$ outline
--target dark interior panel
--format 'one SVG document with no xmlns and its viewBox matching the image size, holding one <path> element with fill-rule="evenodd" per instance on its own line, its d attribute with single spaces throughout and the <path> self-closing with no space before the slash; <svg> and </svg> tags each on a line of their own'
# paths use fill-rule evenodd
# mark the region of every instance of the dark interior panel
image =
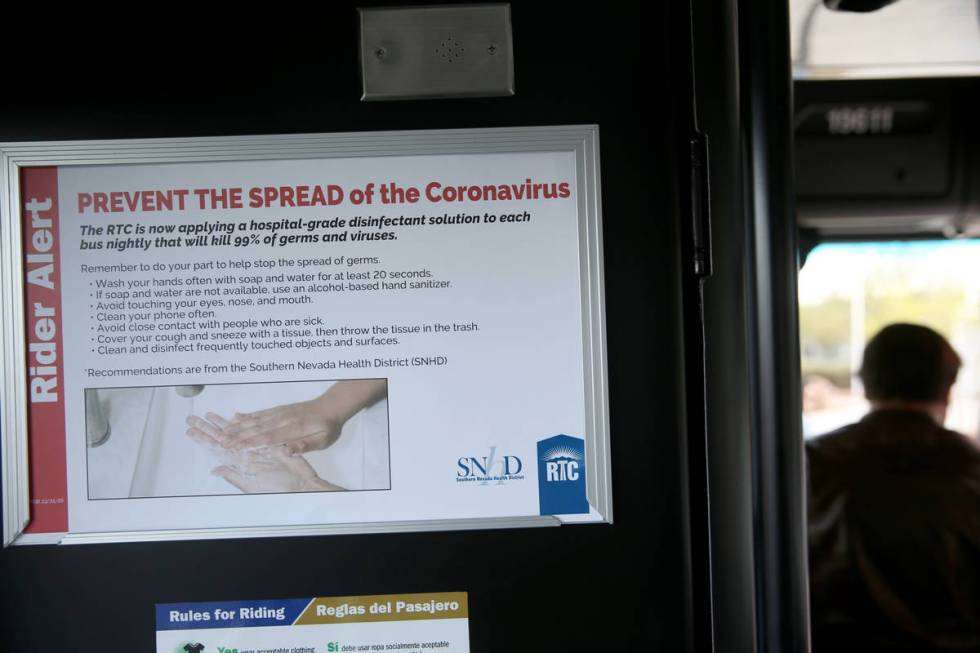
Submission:
<svg viewBox="0 0 980 653">
<path fill-rule="evenodd" d="M 797 81 L 795 87 L 795 176 L 800 224 L 828 236 L 896 235 L 943 236 L 971 235 L 980 232 L 980 219 L 973 194 L 980 171 L 977 167 L 978 131 L 973 113 L 980 87 L 973 79 L 949 79 L 901 80 Z"/>
<path fill-rule="evenodd" d="M 5 651 L 99 650 L 153 651 L 154 603 L 439 591 L 469 591 L 472 651 L 631 650 L 685 651 L 691 613 L 689 580 L 690 561 L 684 486 L 685 407 L 678 165 L 688 135 L 676 117 L 690 111 L 689 99 L 673 94 L 690 54 L 675 45 L 689 18 L 658 4 L 652 17 L 639 22 L 608 3 L 558 17 L 550 4 L 522 3 L 513 7 L 516 96 L 502 98 L 361 103 L 356 4 L 343 2 L 306 14 L 273 11 L 249 20 L 198 21 L 192 18 L 125 31 L 47 27 L 42 44 L 23 31 L 4 47 L 9 52 L 44 52 L 7 75 L 0 113 L 0 141 L 97 139 L 575 124 L 600 125 L 614 512 L 613 525 L 541 529 L 101 545 L 11 547 L 0 552 L 0 621 Z M 612 72 L 644 61 L 642 83 L 624 86 Z"/>
</svg>

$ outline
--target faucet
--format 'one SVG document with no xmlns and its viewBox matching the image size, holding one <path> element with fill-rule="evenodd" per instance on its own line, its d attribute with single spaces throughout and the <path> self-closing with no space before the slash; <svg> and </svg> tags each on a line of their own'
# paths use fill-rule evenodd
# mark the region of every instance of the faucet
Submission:
<svg viewBox="0 0 980 653">
<path fill-rule="evenodd" d="M 85 390 L 85 405 L 86 423 L 87 445 L 91 448 L 97 447 L 105 443 L 108 439 L 111 433 L 111 427 L 105 415 L 102 404 L 99 398 L 99 394 L 98 389 L 89 388 Z"/>
<path fill-rule="evenodd" d="M 204 390 L 205 385 L 182 385 L 180 386 L 174 386 L 175 393 L 185 398 L 191 398 L 196 396 Z"/>
<path fill-rule="evenodd" d="M 107 418 L 100 398 L 98 389 L 90 388 L 85 390 L 85 406 L 87 445 L 92 449 L 105 443 L 111 435 L 111 427 Z M 185 398 L 192 398 L 204 391 L 205 385 L 183 385 L 174 387 L 175 394 Z"/>
</svg>

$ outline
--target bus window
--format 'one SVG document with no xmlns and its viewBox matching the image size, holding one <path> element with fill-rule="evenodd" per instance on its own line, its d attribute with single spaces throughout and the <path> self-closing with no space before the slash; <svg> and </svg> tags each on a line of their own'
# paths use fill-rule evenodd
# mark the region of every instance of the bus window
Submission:
<svg viewBox="0 0 980 653">
<path fill-rule="evenodd" d="M 907 322 L 930 326 L 948 339 L 964 361 L 952 394 L 945 427 L 977 438 L 980 427 L 980 240 L 954 240 L 950 241 L 906 241 L 821 244 L 810 253 L 799 277 L 801 364 L 803 379 L 803 425 L 805 438 L 818 436 L 860 419 L 869 409 L 857 374 L 866 341 L 888 323 Z"/>
</svg>

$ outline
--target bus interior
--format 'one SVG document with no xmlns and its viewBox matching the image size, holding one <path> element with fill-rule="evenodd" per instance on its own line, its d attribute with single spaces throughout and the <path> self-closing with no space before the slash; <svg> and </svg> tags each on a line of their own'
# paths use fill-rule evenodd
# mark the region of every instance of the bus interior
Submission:
<svg viewBox="0 0 980 653">
<path fill-rule="evenodd" d="M 980 4 L 975 0 L 683 0 L 649 4 L 647 20 L 629 3 L 589 3 L 581 6 L 511 2 L 516 86 L 513 96 L 361 102 L 357 8 L 420 4 L 397 1 L 334 2 L 320 8 L 236 8 L 242 16 L 183 14 L 169 7 L 123 17 L 36 15 L 10 36 L 4 98 L 0 103 L 0 143 L 593 124 L 600 126 L 612 482 L 616 519 L 611 524 L 489 530 L 10 547 L 0 551 L 0 650 L 153 650 L 155 603 L 423 592 L 468 591 L 470 651 L 632 650 L 753 653 L 805 653 L 809 648 L 805 442 L 859 419 L 868 409 L 857 374 L 867 339 L 889 322 L 921 322 L 947 337 L 963 360 L 946 426 L 975 439 L 980 431 L 980 70 Z"/>
</svg>

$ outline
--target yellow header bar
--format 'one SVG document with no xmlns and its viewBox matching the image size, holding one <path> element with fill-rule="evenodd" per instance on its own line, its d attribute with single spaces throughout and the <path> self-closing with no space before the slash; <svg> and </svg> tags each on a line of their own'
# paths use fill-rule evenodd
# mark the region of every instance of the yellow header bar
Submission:
<svg viewBox="0 0 980 653">
<path fill-rule="evenodd" d="M 452 619 L 468 617 L 467 592 L 447 592 L 445 593 L 432 593 L 316 598 L 296 620 L 295 625 L 356 623 L 413 620 Z"/>
</svg>

